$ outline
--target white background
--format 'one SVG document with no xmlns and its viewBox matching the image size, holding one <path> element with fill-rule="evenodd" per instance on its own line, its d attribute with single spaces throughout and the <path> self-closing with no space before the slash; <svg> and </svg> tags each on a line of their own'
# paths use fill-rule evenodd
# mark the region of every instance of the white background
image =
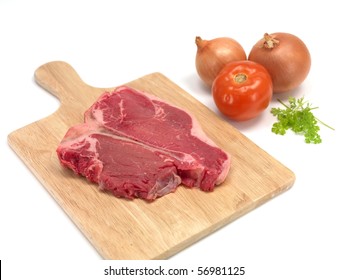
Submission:
<svg viewBox="0 0 347 280">
<path fill-rule="evenodd" d="M 343 1 L 272 1 L 268 0 L 258 1 L 178 1 L 131 0 L 123 1 L 74 1 L 70 0 L 50 1 L 0 0 L 0 118 L 1 122 L 0 137 L 0 254 L 4 279 L 48 279 L 46 273 L 50 273 L 50 280 L 56 274 L 69 279 L 72 274 L 88 277 L 92 271 L 102 279 L 103 262 L 95 250 L 7 144 L 7 136 L 10 132 L 53 113 L 59 107 L 59 101 L 34 83 L 33 74 L 37 67 L 52 60 L 64 60 L 73 66 L 85 82 L 94 86 L 113 87 L 157 71 L 162 73 L 217 113 L 209 91 L 203 86 L 195 71 L 195 35 L 210 39 L 227 35 L 240 42 L 248 54 L 253 45 L 266 32 L 290 32 L 301 38 L 310 49 L 312 60 L 311 72 L 300 88 L 292 92 L 276 96 L 285 100 L 288 96 L 305 97 L 314 105 L 320 107 L 316 112 L 316 116 L 336 128 L 335 132 L 322 126 L 321 133 L 324 143 L 317 145 L 305 145 L 303 137 L 290 134 L 282 137 L 271 133 L 271 126 L 275 120 L 269 112 L 270 108 L 279 105 L 275 99 L 259 119 L 243 123 L 231 123 L 258 145 L 295 172 L 297 179 L 292 189 L 174 256 L 169 261 L 173 267 L 193 263 L 204 265 L 216 264 L 245 266 L 247 275 L 238 279 L 346 279 L 347 242 L 346 217 L 347 212 L 346 155 L 346 146 L 343 142 L 346 128 L 346 31 L 347 22 Z"/>
</svg>

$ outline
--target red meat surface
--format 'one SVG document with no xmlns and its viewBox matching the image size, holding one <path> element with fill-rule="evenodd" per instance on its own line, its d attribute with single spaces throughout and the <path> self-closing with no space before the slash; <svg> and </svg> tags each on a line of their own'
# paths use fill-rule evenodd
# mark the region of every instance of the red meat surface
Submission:
<svg viewBox="0 0 347 280">
<path fill-rule="evenodd" d="M 79 124 L 70 128 L 57 149 L 57 154 L 62 165 L 98 184 L 102 189 L 110 191 L 116 196 L 132 199 L 138 197 L 148 200 L 152 200 L 174 191 L 181 183 L 188 187 L 197 187 L 204 191 L 212 191 L 216 185 L 221 184 L 227 175 L 230 167 L 230 156 L 215 145 L 213 141 L 206 136 L 199 124 L 192 115 L 183 110 L 147 93 L 123 86 L 116 89 L 112 92 L 105 92 L 85 113 L 85 119 L 83 124 Z"/>
</svg>

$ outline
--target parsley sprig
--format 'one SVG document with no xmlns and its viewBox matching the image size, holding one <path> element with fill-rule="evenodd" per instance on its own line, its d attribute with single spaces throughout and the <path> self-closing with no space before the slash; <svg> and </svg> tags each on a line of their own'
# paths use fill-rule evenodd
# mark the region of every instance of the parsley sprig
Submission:
<svg viewBox="0 0 347 280">
<path fill-rule="evenodd" d="M 271 113 L 277 118 L 278 122 L 275 122 L 272 127 L 272 132 L 280 135 L 284 135 L 289 128 L 296 134 L 304 135 L 306 143 L 312 143 L 317 144 L 323 142 L 319 134 L 320 127 L 318 126 L 318 122 L 333 130 L 335 129 L 326 124 L 321 121 L 313 115 L 312 111 L 319 107 L 311 107 L 311 104 L 304 100 L 304 97 L 297 99 L 293 97 L 288 97 L 289 105 L 287 105 L 280 100 L 278 100 L 286 109 L 276 108 L 272 108 Z"/>
</svg>

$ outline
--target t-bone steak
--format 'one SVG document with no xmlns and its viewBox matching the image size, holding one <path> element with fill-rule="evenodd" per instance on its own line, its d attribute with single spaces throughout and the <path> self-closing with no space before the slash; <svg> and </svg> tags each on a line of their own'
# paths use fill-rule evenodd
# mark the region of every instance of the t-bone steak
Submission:
<svg viewBox="0 0 347 280">
<path fill-rule="evenodd" d="M 98 183 L 101 189 L 111 191 L 116 196 L 130 199 L 138 197 L 150 201 L 174 191 L 181 183 L 188 187 L 197 187 L 204 191 L 212 191 L 216 185 L 221 184 L 227 176 L 230 166 L 230 156 L 222 150 L 209 138 L 205 134 L 197 121 L 191 114 L 156 97 L 126 86 L 117 87 L 113 92 L 105 92 L 99 98 L 84 114 L 84 123 L 73 126 L 67 132 L 57 149 L 57 154 L 62 165 L 71 169 L 77 174 L 84 176 L 92 182 Z"/>
</svg>

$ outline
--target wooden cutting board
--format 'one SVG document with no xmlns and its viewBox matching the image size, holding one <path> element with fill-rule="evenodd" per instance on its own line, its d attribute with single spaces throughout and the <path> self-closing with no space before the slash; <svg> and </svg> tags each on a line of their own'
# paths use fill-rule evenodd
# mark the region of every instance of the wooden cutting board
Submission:
<svg viewBox="0 0 347 280">
<path fill-rule="evenodd" d="M 48 117 L 30 124 L 11 133 L 8 137 L 9 144 L 93 245 L 104 259 L 166 259 L 200 239 L 262 204 L 291 187 L 295 180 L 295 174 L 252 142 L 227 122 L 223 120 L 201 103 L 160 73 L 153 73 L 128 83 L 130 87 L 148 92 L 176 105 L 194 114 L 209 137 L 231 155 L 232 167 L 225 182 L 209 194 L 196 189 L 189 189 L 182 186 L 175 192 L 150 203 L 138 199 L 131 201 L 117 198 L 98 190 L 97 186 L 61 167 L 58 161 L 55 150 L 69 127 L 83 121 L 83 113 L 104 91 L 113 89 L 97 88 L 85 84 L 69 64 L 57 61 L 48 63 L 38 68 L 35 73 L 37 83 L 60 99 L 61 105 L 59 109 Z"/>
</svg>

